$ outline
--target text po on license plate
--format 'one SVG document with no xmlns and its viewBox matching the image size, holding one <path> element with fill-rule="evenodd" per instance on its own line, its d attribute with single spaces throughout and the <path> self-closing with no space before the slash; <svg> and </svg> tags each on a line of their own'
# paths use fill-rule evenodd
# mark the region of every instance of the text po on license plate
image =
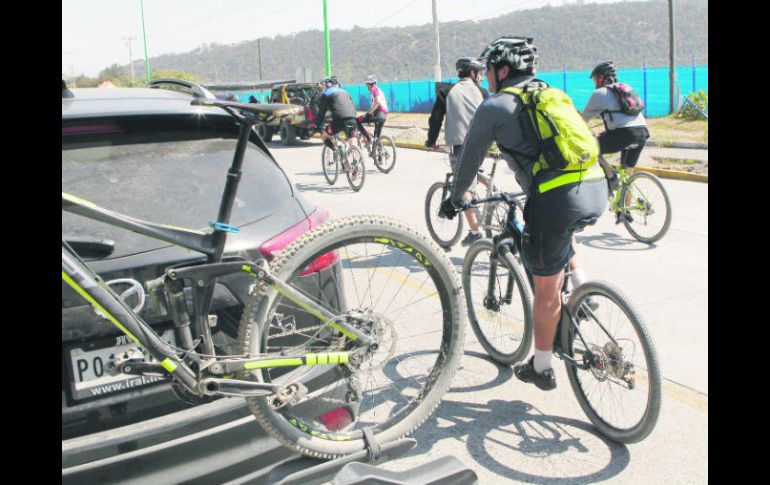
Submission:
<svg viewBox="0 0 770 485">
<path fill-rule="evenodd" d="M 139 348 L 145 356 L 145 362 L 152 362 L 156 361 L 146 350 L 125 336 L 119 336 L 98 342 L 93 348 L 83 346 L 70 348 L 70 360 L 72 376 L 71 392 L 74 400 L 95 398 L 133 389 L 157 382 L 169 380 L 165 377 L 153 376 L 141 376 L 121 374 L 114 376 L 109 374 L 115 356 L 120 354 L 131 348 Z M 172 345 L 176 345 L 173 329 L 168 329 L 160 337 Z"/>
</svg>

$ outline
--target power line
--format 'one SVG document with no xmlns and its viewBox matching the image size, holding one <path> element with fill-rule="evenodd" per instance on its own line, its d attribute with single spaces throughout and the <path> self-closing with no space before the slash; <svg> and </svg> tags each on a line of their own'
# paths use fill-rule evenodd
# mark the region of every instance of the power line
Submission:
<svg viewBox="0 0 770 485">
<path fill-rule="evenodd" d="M 412 0 L 399 9 L 394 12 L 386 17 L 370 25 L 368 28 L 378 27 L 387 20 L 395 16 L 411 6 L 421 0 Z"/>
</svg>

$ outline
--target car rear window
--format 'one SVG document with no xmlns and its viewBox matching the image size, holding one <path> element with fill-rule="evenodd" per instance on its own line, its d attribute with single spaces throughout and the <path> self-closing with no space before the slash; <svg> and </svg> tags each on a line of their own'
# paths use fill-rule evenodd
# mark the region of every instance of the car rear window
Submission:
<svg viewBox="0 0 770 485">
<path fill-rule="evenodd" d="M 198 131 L 192 140 L 189 132 L 148 133 L 143 143 L 141 133 L 110 133 L 108 145 L 104 143 L 104 130 L 91 130 L 99 133 L 99 143 L 88 143 L 88 137 L 78 133 L 78 143 L 68 144 L 63 135 L 62 166 L 62 191 L 94 203 L 102 207 L 143 220 L 206 231 L 209 222 L 216 219 L 223 190 L 236 145 L 235 138 L 223 138 L 223 132 Z M 284 174 L 266 154 L 255 145 L 249 143 L 245 153 L 242 176 L 230 223 L 240 225 L 267 217 L 285 205 L 292 194 L 290 183 Z M 62 212 L 62 238 L 72 237 L 115 240 L 115 251 L 111 257 L 117 257 L 153 249 L 169 244 L 74 214 Z"/>
</svg>

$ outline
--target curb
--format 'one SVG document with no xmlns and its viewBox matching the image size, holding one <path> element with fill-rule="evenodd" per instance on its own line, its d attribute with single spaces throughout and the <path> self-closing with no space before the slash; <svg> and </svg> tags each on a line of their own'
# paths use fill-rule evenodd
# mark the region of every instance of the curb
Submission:
<svg viewBox="0 0 770 485">
<path fill-rule="evenodd" d="M 708 150 L 708 145 L 703 143 L 687 142 L 659 142 L 655 140 L 648 139 L 645 146 L 650 146 L 662 148 L 669 148 L 692 149 L 701 149 Z"/>
<path fill-rule="evenodd" d="M 641 172 L 649 172 L 661 178 L 674 179 L 704 183 L 708 183 L 708 176 L 706 175 L 694 174 L 686 172 L 673 171 L 642 167 L 636 167 L 634 171 Z M 415 142 L 400 141 L 396 140 L 396 146 L 400 148 L 415 149 L 426 151 L 431 151 L 436 152 L 441 150 L 429 150 L 421 143 Z"/>
</svg>

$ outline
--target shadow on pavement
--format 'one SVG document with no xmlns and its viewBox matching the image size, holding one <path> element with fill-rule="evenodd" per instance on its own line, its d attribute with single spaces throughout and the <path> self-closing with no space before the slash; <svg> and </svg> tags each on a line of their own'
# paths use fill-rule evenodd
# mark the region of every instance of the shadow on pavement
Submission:
<svg viewBox="0 0 770 485">
<path fill-rule="evenodd" d="M 609 480 L 622 472 L 630 463 L 630 455 L 627 447 L 609 440 L 598 433 L 589 422 L 558 416 L 544 414 L 531 404 L 516 400 L 511 401 L 495 399 L 485 402 L 450 400 L 445 398 L 432 417 L 410 435 L 417 440 L 417 445 L 405 458 L 427 454 L 436 442 L 446 439 L 465 444 L 468 453 L 478 465 L 505 479 L 537 484 L 586 484 Z M 470 393 L 502 384 L 511 378 L 511 369 L 494 365 L 499 369 L 495 378 L 480 386 L 452 387 L 449 391 L 457 398 L 457 393 Z M 486 355 L 476 352 L 465 352 L 464 359 L 468 357 L 486 359 Z M 550 469 L 554 475 L 547 475 Z"/>
<path fill-rule="evenodd" d="M 641 243 L 635 239 L 612 233 L 605 232 L 591 236 L 581 236 L 577 235 L 576 239 L 579 244 L 592 247 L 599 249 L 603 249 L 623 251 L 637 251 L 650 250 L 658 247 L 653 243 L 651 244 Z"/>
</svg>

